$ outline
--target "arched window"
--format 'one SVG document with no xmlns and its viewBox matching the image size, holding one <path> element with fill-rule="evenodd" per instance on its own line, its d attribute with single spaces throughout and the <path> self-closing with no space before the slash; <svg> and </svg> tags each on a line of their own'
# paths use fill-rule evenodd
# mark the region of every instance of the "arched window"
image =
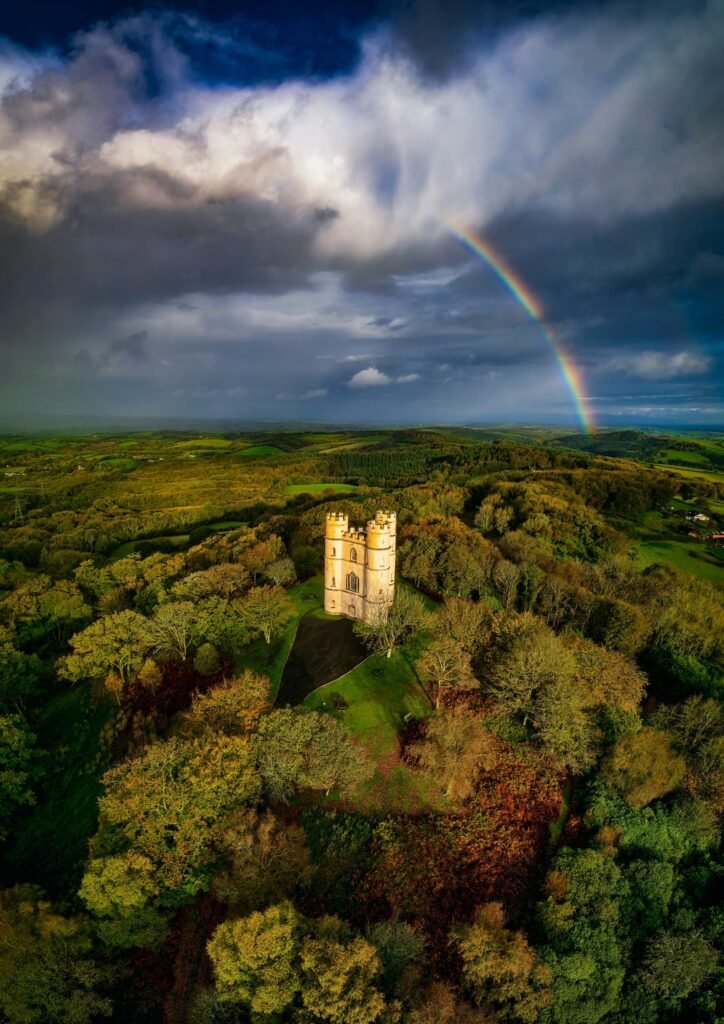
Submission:
<svg viewBox="0 0 724 1024">
<path fill-rule="evenodd" d="M 334 546 L 332 549 L 332 556 L 336 556 L 336 549 Z"/>
<path fill-rule="evenodd" d="M 333 608 L 337 607 L 336 606 L 336 603 L 333 599 L 330 603 L 330 607 Z"/>
<path fill-rule="evenodd" d="M 331 586 L 332 588 L 336 588 L 336 581 L 335 577 L 332 577 Z"/>
<path fill-rule="evenodd" d="M 347 575 L 347 590 L 354 592 L 359 592 L 359 579 L 355 573 L 352 572 Z"/>
<path fill-rule="evenodd" d="M 357 553 L 355 548 L 351 548 L 350 553 L 350 560 L 353 562 L 357 562 Z"/>
</svg>

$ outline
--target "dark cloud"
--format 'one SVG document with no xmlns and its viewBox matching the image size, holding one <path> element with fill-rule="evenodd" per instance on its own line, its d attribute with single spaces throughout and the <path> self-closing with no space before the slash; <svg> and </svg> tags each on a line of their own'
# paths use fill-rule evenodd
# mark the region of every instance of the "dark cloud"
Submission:
<svg viewBox="0 0 724 1024">
<path fill-rule="evenodd" d="M 363 60 L 347 77 L 290 77 L 283 44 L 240 25 L 211 25 L 194 16 L 148 12 L 80 34 L 66 56 L 0 49 L 0 291 L 2 397 L 9 405 L 99 411 L 236 415 L 269 415 L 269 402 L 334 418 L 449 419 L 571 417 L 572 405 L 545 334 L 486 263 L 473 257 L 446 225 L 451 221 L 481 231 L 545 309 L 546 325 L 577 363 L 603 416 L 645 408 L 720 420 L 724 309 L 724 21 L 720 6 L 523 4 L 484 6 L 450 0 L 397 7 L 363 39 Z M 204 51 L 214 66 L 247 59 L 257 70 L 223 89 L 198 77 Z M 365 387 L 346 385 L 366 370 Z"/>
</svg>

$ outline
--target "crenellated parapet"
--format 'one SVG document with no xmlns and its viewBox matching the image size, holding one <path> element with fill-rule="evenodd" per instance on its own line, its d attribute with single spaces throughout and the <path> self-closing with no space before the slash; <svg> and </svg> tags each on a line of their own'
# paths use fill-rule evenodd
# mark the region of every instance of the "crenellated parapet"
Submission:
<svg viewBox="0 0 724 1024">
<path fill-rule="evenodd" d="M 370 619 L 385 615 L 394 595 L 396 540 L 396 516 L 394 512 L 378 511 L 365 527 L 350 524 L 346 513 L 327 513 L 325 532 L 325 610 L 332 614 L 343 614 L 353 618 Z"/>
</svg>

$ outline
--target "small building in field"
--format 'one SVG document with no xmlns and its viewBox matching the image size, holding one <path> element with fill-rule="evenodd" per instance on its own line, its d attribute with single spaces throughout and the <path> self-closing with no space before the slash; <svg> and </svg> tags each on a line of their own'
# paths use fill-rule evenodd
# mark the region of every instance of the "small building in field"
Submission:
<svg viewBox="0 0 724 1024">
<path fill-rule="evenodd" d="M 343 513 L 328 513 L 326 517 L 325 539 L 324 608 L 327 613 L 373 622 L 385 619 L 394 597 L 396 549 L 396 513 L 387 511 L 378 511 L 374 519 L 369 520 L 365 528 L 349 526 L 349 517 Z"/>
</svg>

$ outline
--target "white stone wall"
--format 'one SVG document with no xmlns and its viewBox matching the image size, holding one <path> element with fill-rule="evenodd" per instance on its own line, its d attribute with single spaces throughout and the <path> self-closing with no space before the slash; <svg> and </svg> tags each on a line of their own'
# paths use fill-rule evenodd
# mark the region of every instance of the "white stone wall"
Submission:
<svg viewBox="0 0 724 1024">
<path fill-rule="evenodd" d="M 325 611 L 331 614 L 343 614 L 353 618 L 371 619 L 385 613 L 392 601 L 394 593 L 396 542 L 396 524 L 394 514 L 380 512 L 367 524 L 367 530 L 350 527 L 346 515 L 327 515 L 325 535 Z"/>
</svg>

